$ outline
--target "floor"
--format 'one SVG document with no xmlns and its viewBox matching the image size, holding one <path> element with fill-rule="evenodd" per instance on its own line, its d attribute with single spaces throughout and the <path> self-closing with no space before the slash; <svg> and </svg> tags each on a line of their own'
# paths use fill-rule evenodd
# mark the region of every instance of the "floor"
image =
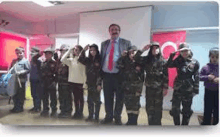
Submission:
<svg viewBox="0 0 220 137">
<path fill-rule="evenodd" d="M 37 114 L 32 114 L 27 111 L 31 108 L 33 104 L 31 99 L 26 99 L 25 101 L 24 112 L 16 114 L 9 113 L 9 110 L 13 108 L 13 104 L 8 104 L 8 98 L 2 97 L 0 95 L 0 123 L 4 125 L 98 125 L 92 122 L 86 122 L 85 120 L 88 115 L 88 109 L 87 104 L 85 101 L 84 114 L 84 119 L 80 120 L 67 119 L 49 118 L 40 117 L 39 113 Z M 140 107 L 140 112 L 138 120 L 138 125 L 142 126 L 146 126 L 148 125 L 146 112 L 143 106 L 141 109 Z M 164 110 L 163 112 L 162 125 L 173 125 L 173 121 L 172 118 L 167 110 Z M 195 126 L 199 125 L 199 122 L 197 116 L 199 114 L 193 114 L 190 121 L 189 125 Z M 122 113 L 122 122 L 124 125 L 127 121 L 127 116 L 125 108 L 125 106 Z M 102 104 L 100 112 L 100 119 L 103 119 L 105 115 L 104 110 L 104 105 Z M 60 110 L 58 110 L 59 114 Z"/>
</svg>

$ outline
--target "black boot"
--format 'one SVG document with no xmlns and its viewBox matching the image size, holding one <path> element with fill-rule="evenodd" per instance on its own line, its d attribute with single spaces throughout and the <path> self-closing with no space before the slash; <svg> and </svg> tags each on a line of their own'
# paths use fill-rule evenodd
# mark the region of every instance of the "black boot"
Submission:
<svg viewBox="0 0 220 137">
<path fill-rule="evenodd" d="M 180 125 L 180 115 L 176 115 L 178 116 L 173 116 L 173 120 L 175 125 Z"/>
<path fill-rule="evenodd" d="M 132 123 L 131 119 L 132 121 L 132 113 L 128 113 L 128 120 L 126 124 L 127 125 L 131 125 Z"/>
<path fill-rule="evenodd" d="M 88 119 L 87 117 L 86 121 L 92 121 L 93 119 L 94 110 L 94 106 L 93 102 L 88 102 L 88 106 L 89 114 Z"/>
<path fill-rule="evenodd" d="M 190 117 L 184 116 L 183 116 L 182 120 L 182 124 L 180 125 L 188 125 L 189 123 Z"/>
<path fill-rule="evenodd" d="M 132 114 L 132 125 L 137 125 L 138 115 L 139 114 Z"/>
<path fill-rule="evenodd" d="M 154 125 L 154 115 L 148 114 L 148 125 Z"/>
<path fill-rule="evenodd" d="M 99 122 L 99 115 L 101 103 L 97 104 L 95 104 L 95 122 Z"/>
</svg>

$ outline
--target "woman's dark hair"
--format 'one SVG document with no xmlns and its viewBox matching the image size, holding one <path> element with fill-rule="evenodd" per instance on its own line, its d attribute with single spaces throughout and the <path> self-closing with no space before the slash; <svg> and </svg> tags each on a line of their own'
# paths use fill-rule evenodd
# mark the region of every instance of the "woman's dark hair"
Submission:
<svg viewBox="0 0 220 137">
<path fill-rule="evenodd" d="M 96 50 L 96 54 L 94 60 L 95 61 L 100 61 L 101 59 L 100 54 L 98 48 L 99 47 L 95 44 L 93 44 L 89 47 L 92 48 L 93 46 Z M 93 56 L 91 54 L 89 50 L 89 59 L 92 60 L 93 60 Z"/>
<path fill-rule="evenodd" d="M 153 47 L 156 46 L 159 48 L 159 52 L 157 56 L 156 54 L 156 58 L 160 59 L 161 61 L 163 59 L 161 51 L 159 46 L 158 45 L 155 45 L 151 46 L 149 51 L 148 54 L 148 58 L 147 62 L 148 62 L 152 61 L 153 57 L 154 57 L 152 53 Z"/>
</svg>

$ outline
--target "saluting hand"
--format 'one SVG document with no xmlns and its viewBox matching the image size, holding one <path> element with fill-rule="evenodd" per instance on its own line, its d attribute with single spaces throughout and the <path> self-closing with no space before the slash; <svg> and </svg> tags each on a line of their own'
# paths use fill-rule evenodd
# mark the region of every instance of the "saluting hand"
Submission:
<svg viewBox="0 0 220 137">
<path fill-rule="evenodd" d="M 84 48 L 83 50 L 86 51 L 88 50 L 90 45 L 88 43 Z"/>
<path fill-rule="evenodd" d="M 142 50 L 142 52 L 144 52 L 150 48 L 151 44 L 147 44 L 149 45 L 144 46 Z"/>
<path fill-rule="evenodd" d="M 127 51 L 125 49 L 122 54 L 123 58 L 124 57 L 127 55 Z"/>
<path fill-rule="evenodd" d="M 171 54 L 170 52 L 170 58 L 173 58 L 176 54 L 176 52 L 172 52 Z"/>
</svg>

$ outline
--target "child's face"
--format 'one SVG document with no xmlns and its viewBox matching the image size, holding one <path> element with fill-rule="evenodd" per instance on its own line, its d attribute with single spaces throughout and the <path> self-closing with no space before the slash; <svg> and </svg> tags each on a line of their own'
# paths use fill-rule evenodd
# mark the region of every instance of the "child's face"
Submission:
<svg viewBox="0 0 220 137">
<path fill-rule="evenodd" d="M 152 53 L 153 56 L 155 56 L 159 54 L 159 47 L 157 46 L 153 46 Z"/>
<path fill-rule="evenodd" d="M 95 48 L 93 47 L 91 47 L 90 49 L 90 53 L 94 58 L 96 56 L 97 52 Z"/>
<path fill-rule="evenodd" d="M 73 53 L 75 56 L 79 56 L 80 52 L 79 48 L 77 47 L 75 47 Z"/>
<path fill-rule="evenodd" d="M 136 51 L 132 50 L 130 51 L 129 52 L 129 57 L 132 61 L 134 58 L 135 52 Z"/>
<path fill-rule="evenodd" d="M 21 50 L 17 50 L 15 51 L 17 58 L 22 59 L 24 56 L 24 52 L 20 51 Z"/>
<path fill-rule="evenodd" d="M 211 55 L 210 58 L 212 64 L 218 64 L 219 63 L 219 59 L 218 55 Z"/>
<path fill-rule="evenodd" d="M 46 60 L 48 60 L 52 59 L 53 54 L 50 52 L 45 52 L 45 56 Z"/>
<path fill-rule="evenodd" d="M 183 58 L 187 58 L 190 54 L 190 50 L 184 50 L 180 52 L 180 53 Z"/>
</svg>

